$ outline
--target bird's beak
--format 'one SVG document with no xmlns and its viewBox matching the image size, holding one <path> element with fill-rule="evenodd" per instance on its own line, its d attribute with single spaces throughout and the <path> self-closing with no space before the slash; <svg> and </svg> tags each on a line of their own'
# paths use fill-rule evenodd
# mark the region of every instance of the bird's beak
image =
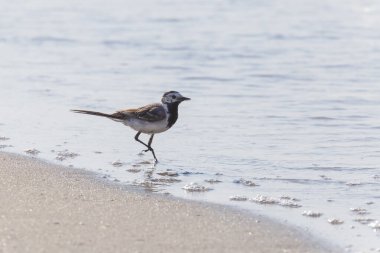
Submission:
<svg viewBox="0 0 380 253">
<path fill-rule="evenodd" d="M 183 101 L 188 100 L 192 100 L 189 98 L 185 97 L 181 97 L 180 100 Z"/>
</svg>

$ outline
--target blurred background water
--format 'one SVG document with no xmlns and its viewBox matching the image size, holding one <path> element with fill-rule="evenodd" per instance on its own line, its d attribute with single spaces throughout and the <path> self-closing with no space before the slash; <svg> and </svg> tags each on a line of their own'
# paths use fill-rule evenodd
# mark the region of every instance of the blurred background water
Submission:
<svg viewBox="0 0 380 253">
<path fill-rule="evenodd" d="M 5 151 L 22 153 L 28 149 L 39 149 L 38 157 L 62 164 L 98 171 L 105 177 L 124 183 L 142 186 L 146 190 L 172 194 L 181 197 L 233 205 L 286 222 L 354 252 L 380 251 L 379 219 L 380 179 L 380 2 L 373 0 L 318 1 L 306 0 L 223 0 L 201 1 L 148 0 L 136 1 L 109 0 L 77 1 L 17 0 L 1 1 L 0 10 L 0 132 L 0 147 Z M 71 113 L 69 109 L 85 109 L 109 112 L 124 108 L 132 108 L 159 101 L 163 92 L 176 89 L 193 100 L 180 105 L 179 120 L 171 130 L 156 136 L 153 144 L 160 163 L 153 169 L 151 154 L 137 155 L 143 147 L 133 140 L 135 132 L 122 125 L 105 119 Z M 236 195 L 263 200 L 259 195 L 278 199 L 282 196 L 293 198 L 294 208 L 277 205 L 263 205 L 249 201 L 233 202 L 228 197 Z M 190 193 L 181 188 L 193 181 L 214 190 Z M 302 216 L 303 210 L 324 213 L 319 219 Z M 342 225 L 332 225 L 327 220 L 334 218 L 344 221 Z M 257 186 L 246 186 L 244 180 L 253 181 Z M 203 181 L 211 179 L 222 181 L 213 184 Z"/>
</svg>

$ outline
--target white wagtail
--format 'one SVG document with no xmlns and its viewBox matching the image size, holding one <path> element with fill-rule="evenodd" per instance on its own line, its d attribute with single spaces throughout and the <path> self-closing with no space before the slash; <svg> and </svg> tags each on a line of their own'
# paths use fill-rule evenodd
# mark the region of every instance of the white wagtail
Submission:
<svg viewBox="0 0 380 253">
<path fill-rule="evenodd" d="M 153 140 L 154 134 L 163 132 L 171 128 L 175 123 L 178 118 L 178 107 L 180 103 L 186 100 L 190 100 L 190 98 L 185 97 L 176 91 L 171 91 L 164 93 L 160 103 L 151 104 L 135 109 L 127 109 L 118 111 L 112 114 L 108 114 L 99 112 L 83 110 L 71 110 L 74 112 L 105 117 L 124 124 L 124 125 L 128 126 L 137 131 L 134 139 L 148 148 L 143 152 L 151 151 L 156 162 L 158 162 L 154 151 L 151 145 Z M 141 133 L 150 134 L 148 145 L 138 138 Z"/>
</svg>

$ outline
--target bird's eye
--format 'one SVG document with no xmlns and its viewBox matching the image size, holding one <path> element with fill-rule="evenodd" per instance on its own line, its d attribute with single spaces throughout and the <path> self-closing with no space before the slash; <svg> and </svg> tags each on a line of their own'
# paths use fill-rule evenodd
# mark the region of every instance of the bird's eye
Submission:
<svg viewBox="0 0 380 253">
<path fill-rule="evenodd" d="M 176 96 L 174 95 L 172 95 L 172 99 L 176 99 Z"/>
</svg>

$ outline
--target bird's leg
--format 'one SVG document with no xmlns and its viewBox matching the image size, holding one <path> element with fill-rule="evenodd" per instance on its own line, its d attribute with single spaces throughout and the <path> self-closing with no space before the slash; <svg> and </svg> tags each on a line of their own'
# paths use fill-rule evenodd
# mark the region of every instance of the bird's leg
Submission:
<svg viewBox="0 0 380 253">
<path fill-rule="evenodd" d="M 144 152 L 151 151 L 154 157 L 156 164 L 158 161 L 155 154 L 155 153 L 152 147 L 151 146 L 153 140 L 154 134 L 152 134 L 148 142 L 148 149 L 143 151 L 146 151 Z"/>
<path fill-rule="evenodd" d="M 154 157 L 155 161 L 155 162 L 159 162 L 158 161 L 154 152 L 153 148 L 150 147 L 152 146 L 150 146 L 153 139 L 154 134 L 152 134 L 150 138 L 148 143 L 149 143 L 148 145 L 143 142 L 139 139 L 138 138 L 141 133 L 142 132 L 138 132 L 135 136 L 135 140 L 139 142 L 148 148 L 147 152 L 148 151 L 151 151 Z"/>
<path fill-rule="evenodd" d="M 157 159 L 154 151 L 153 148 L 150 147 L 150 151 L 151 151 L 155 160 L 155 164 L 158 163 L 158 159 Z"/>
<path fill-rule="evenodd" d="M 150 151 L 149 146 L 151 149 L 151 144 L 153 140 L 154 135 L 153 133 L 150 137 L 148 144 L 148 148 L 149 149 L 143 150 L 145 152 Z"/>
<path fill-rule="evenodd" d="M 150 147 L 138 138 L 140 136 L 141 132 L 138 132 L 135 136 L 135 140 L 139 142 L 148 148 L 148 151 Z"/>
</svg>

